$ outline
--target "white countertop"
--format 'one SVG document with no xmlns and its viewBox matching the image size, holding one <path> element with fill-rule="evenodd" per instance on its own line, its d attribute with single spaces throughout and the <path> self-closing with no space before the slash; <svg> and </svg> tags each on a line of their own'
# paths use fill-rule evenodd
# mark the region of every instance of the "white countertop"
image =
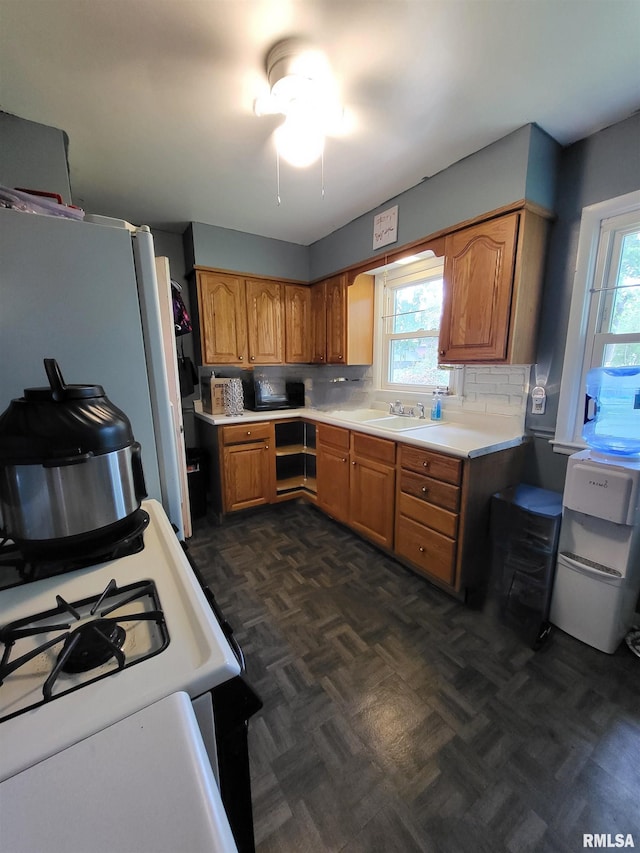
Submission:
<svg viewBox="0 0 640 853">
<path fill-rule="evenodd" d="M 381 425 L 361 422 L 358 415 L 359 410 L 348 411 L 344 410 L 327 411 L 311 408 L 302 408 L 264 412 L 246 412 L 241 416 L 209 415 L 201 411 L 197 405 L 195 412 L 196 416 L 207 423 L 217 426 L 303 417 L 308 420 L 338 426 L 463 458 L 473 458 L 520 445 L 527 440 L 520 420 L 516 417 L 498 415 L 447 413 L 442 423 L 415 419 L 415 428 L 401 431 L 386 429 Z M 380 408 L 379 413 L 381 417 L 387 413 Z M 414 419 L 407 419 L 408 426 Z"/>
</svg>

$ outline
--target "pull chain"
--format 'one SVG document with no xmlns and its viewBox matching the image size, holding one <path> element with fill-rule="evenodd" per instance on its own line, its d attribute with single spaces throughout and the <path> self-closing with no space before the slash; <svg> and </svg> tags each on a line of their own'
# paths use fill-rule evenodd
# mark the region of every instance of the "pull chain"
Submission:
<svg viewBox="0 0 640 853">
<path fill-rule="evenodd" d="M 281 202 L 280 191 L 280 162 L 279 153 L 276 148 L 276 168 L 277 190 L 276 198 L 277 202 L 277 206 L 280 206 Z"/>
<path fill-rule="evenodd" d="M 324 173 L 324 149 L 321 155 L 321 197 L 323 200 L 325 196 Z"/>
</svg>

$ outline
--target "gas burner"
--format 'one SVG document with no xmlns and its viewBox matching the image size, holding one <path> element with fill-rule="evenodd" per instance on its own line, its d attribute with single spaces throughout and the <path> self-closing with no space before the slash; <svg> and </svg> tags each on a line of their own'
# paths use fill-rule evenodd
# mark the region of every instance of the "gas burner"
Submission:
<svg viewBox="0 0 640 853">
<path fill-rule="evenodd" d="M 0 722 L 127 668 L 160 653 L 169 645 L 169 634 L 154 582 L 144 581 L 120 587 L 112 579 L 102 593 L 70 604 L 57 594 L 55 608 L 14 621 L 0 629 L 0 640 L 4 645 L 4 652 L 0 661 Z"/>
<path fill-rule="evenodd" d="M 118 654 L 124 642 L 126 635 L 126 631 L 113 620 L 105 619 L 97 619 L 73 630 L 68 636 L 61 658 L 67 649 L 61 668 L 62 672 L 75 674 L 91 670 L 107 662 L 113 657 L 118 658 Z"/>
<path fill-rule="evenodd" d="M 139 509 L 128 517 L 104 530 L 75 536 L 61 542 L 51 541 L 40 543 L 25 543 L 6 540 L 0 543 L 0 589 L 35 581 L 138 553 L 144 549 L 144 533 L 149 523 L 149 515 L 145 510 Z"/>
</svg>

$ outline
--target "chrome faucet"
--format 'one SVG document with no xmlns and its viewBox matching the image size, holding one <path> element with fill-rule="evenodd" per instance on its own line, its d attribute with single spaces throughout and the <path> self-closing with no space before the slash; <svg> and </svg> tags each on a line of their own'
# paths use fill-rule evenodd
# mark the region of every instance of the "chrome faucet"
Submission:
<svg viewBox="0 0 640 853">
<path fill-rule="evenodd" d="M 418 402 L 412 411 L 415 416 L 416 410 L 417 410 L 420 419 L 425 419 L 425 409 L 424 404 Z"/>
<path fill-rule="evenodd" d="M 401 401 L 399 399 L 393 403 L 389 405 L 389 413 L 391 414 L 404 415 L 404 407 Z"/>
</svg>

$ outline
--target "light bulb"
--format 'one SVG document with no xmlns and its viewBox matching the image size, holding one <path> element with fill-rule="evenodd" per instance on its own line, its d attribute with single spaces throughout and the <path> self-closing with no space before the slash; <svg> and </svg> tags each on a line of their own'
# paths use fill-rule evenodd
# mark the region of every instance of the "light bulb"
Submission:
<svg viewBox="0 0 640 853">
<path fill-rule="evenodd" d="M 302 117 L 289 116 L 274 132 L 276 146 L 280 156 L 293 166 L 302 168 L 312 164 L 321 156 L 324 148 L 324 135 L 315 122 L 306 120 Z"/>
</svg>

